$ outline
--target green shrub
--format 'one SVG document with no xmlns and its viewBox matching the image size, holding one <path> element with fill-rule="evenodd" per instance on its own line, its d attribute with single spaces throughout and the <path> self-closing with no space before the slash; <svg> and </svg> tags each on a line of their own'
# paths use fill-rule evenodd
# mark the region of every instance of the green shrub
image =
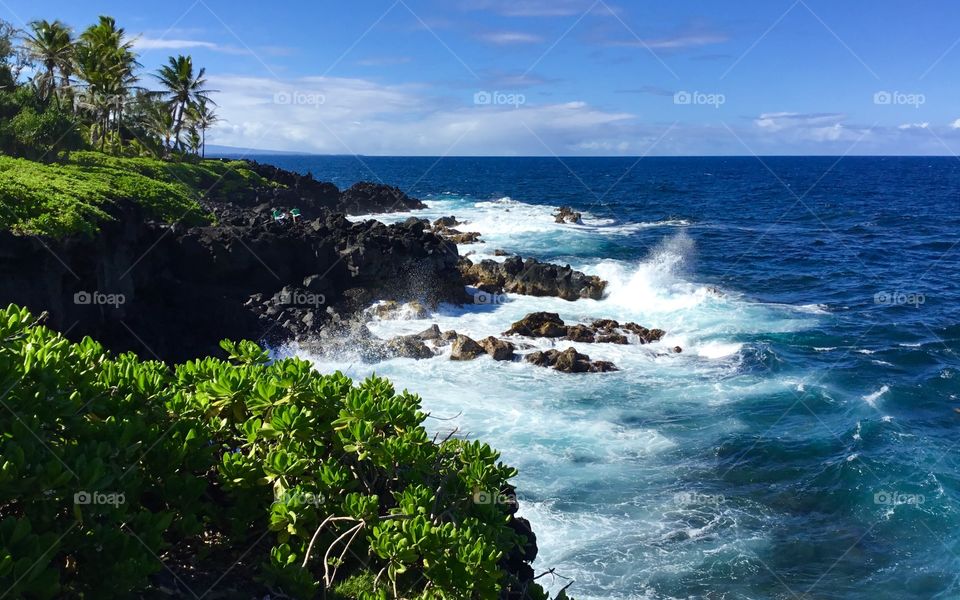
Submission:
<svg viewBox="0 0 960 600">
<path fill-rule="evenodd" d="M 102 222 L 110 220 L 111 206 L 123 200 L 139 203 L 149 217 L 166 223 L 181 221 L 193 225 L 209 223 L 211 219 L 197 202 L 203 197 L 239 200 L 257 194 L 257 188 L 272 185 L 248 169 L 244 162 L 202 161 L 197 163 L 171 162 L 148 158 L 122 158 L 91 151 L 74 152 L 66 162 L 49 164 L 0 155 L 0 226 L 21 233 L 43 234 L 58 237 L 79 233 L 93 235 Z"/>
<path fill-rule="evenodd" d="M 252 342 L 222 343 L 230 359 L 205 358 L 170 369 L 158 361 L 141 361 L 131 354 L 112 356 L 90 338 L 76 344 L 35 323 L 28 312 L 13 306 L 0 311 L 0 393 L 4 390 L 0 426 L 0 588 L 12 590 L 11 597 L 119 597 L 144 592 L 151 574 L 163 567 L 157 557 L 202 552 L 225 557 L 224 569 L 246 556 L 255 566 L 257 582 L 296 598 L 318 597 L 323 589 L 340 598 L 497 598 L 507 581 L 499 565 L 504 555 L 525 542 L 511 530 L 506 506 L 474 501 L 480 491 L 495 497 L 517 471 L 498 462 L 500 455 L 485 444 L 454 439 L 436 442 L 425 431 L 419 397 L 395 391 L 389 382 L 372 377 L 357 385 L 341 374 L 321 375 L 302 359 L 269 360 L 267 353 Z M 532 586 L 527 597 L 545 598 L 539 586 Z"/>
<path fill-rule="evenodd" d="M 0 389 L 5 391 L 0 422 L 0 586 L 13 597 L 44 598 L 66 595 L 110 598 L 142 585 L 146 576 L 160 566 L 153 557 L 161 549 L 164 531 L 196 536 L 199 522 L 189 507 L 196 507 L 204 485 L 186 470 L 204 449 L 198 444 L 190 445 L 184 423 L 172 421 L 162 400 L 169 395 L 170 374 L 160 362 L 141 362 L 132 354 L 111 357 L 90 338 L 76 345 L 47 329 L 32 326 L 32 317 L 24 310 L 12 307 L 0 312 Z"/>
</svg>

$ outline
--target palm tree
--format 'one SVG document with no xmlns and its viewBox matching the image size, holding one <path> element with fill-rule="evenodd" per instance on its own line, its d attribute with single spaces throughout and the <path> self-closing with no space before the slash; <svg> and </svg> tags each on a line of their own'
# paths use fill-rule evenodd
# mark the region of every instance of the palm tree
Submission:
<svg viewBox="0 0 960 600">
<path fill-rule="evenodd" d="M 195 74 L 192 57 L 180 55 L 176 57 L 170 57 L 167 65 L 162 66 L 155 75 L 164 89 L 163 94 L 167 97 L 169 105 L 174 117 L 174 136 L 177 147 L 181 145 L 180 134 L 187 116 L 188 108 L 202 101 L 210 101 L 209 95 L 213 90 L 206 89 L 205 68 L 201 68 Z"/>
<path fill-rule="evenodd" d="M 74 53 L 74 46 L 71 29 L 58 20 L 51 22 L 44 20 L 37 20 L 29 24 L 31 32 L 27 37 L 26 46 L 30 56 L 41 64 L 43 69 L 36 74 L 34 80 L 40 98 L 45 101 L 57 88 L 56 72 L 60 73 L 60 88 L 66 90 L 70 84 L 69 78 L 73 71 L 72 64 Z"/>
<path fill-rule="evenodd" d="M 196 125 L 191 124 L 187 130 L 186 144 L 189 151 L 196 155 L 200 154 L 202 143 L 202 137 Z"/>
<path fill-rule="evenodd" d="M 210 106 L 215 103 L 208 98 L 204 97 L 198 100 L 194 105 L 190 107 L 188 114 L 189 121 L 195 129 L 199 131 L 201 139 L 200 147 L 201 149 L 201 157 L 205 159 L 205 143 L 206 131 L 219 121 L 219 118 Z"/>
<path fill-rule="evenodd" d="M 164 156 L 169 155 L 171 139 L 174 135 L 174 121 L 173 114 L 169 109 L 167 103 L 155 97 L 145 95 L 138 99 L 142 109 L 140 125 L 155 138 L 160 141 Z"/>
<path fill-rule="evenodd" d="M 124 29 L 116 27 L 116 22 L 112 17 L 101 16 L 98 23 L 88 28 L 81 34 L 74 51 L 77 76 L 86 83 L 87 94 L 80 106 L 93 112 L 95 125 L 91 130 L 91 144 L 99 140 L 102 150 L 113 120 L 119 134 L 124 106 L 129 92 L 136 82 L 135 69 L 140 66 L 132 49 L 133 43 L 128 40 Z"/>
</svg>

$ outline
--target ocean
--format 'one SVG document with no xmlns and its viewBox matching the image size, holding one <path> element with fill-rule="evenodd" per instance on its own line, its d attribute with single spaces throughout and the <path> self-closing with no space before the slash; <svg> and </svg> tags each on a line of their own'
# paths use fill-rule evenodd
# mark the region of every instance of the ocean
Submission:
<svg viewBox="0 0 960 600">
<path fill-rule="evenodd" d="M 418 332 L 435 323 L 478 339 L 499 333 L 531 311 L 554 311 L 572 323 L 607 317 L 667 330 L 665 339 L 649 346 L 558 343 L 620 366 L 619 373 L 570 375 L 522 363 L 396 359 L 371 366 L 349 355 L 316 359 L 316 368 L 361 378 L 375 372 L 422 396 L 430 429 L 487 440 L 521 473 L 516 480 L 522 511 L 538 535 L 537 572 L 556 569 L 539 580 L 555 591 L 575 580 L 568 593 L 581 600 L 641 598 L 958 598 L 960 569 L 960 398 L 960 313 L 960 161 L 953 158 L 780 157 L 762 158 L 425 158 L 266 156 L 258 159 L 334 182 L 342 188 L 363 179 L 396 185 L 430 206 L 422 212 L 376 216 L 383 221 L 451 215 L 470 222 L 459 230 L 481 232 L 486 243 L 459 247 L 473 259 L 492 257 L 496 249 L 570 265 L 610 281 L 604 299 L 576 301 L 509 295 L 500 303 L 441 307 L 427 319 L 376 321 L 370 326 L 379 337 Z M 583 225 L 556 224 L 550 213 L 563 204 L 583 212 Z"/>
</svg>

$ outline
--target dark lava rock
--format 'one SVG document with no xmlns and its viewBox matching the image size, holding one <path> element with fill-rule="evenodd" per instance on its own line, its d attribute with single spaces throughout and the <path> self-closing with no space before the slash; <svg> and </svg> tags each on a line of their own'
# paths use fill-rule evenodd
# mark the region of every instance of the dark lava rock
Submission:
<svg viewBox="0 0 960 600">
<path fill-rule="evenodd" d="M 436 219 L 433 223 L 433 227 L 435 230 L 452 228 L 462 224 L 462 223 L 455 218 L 455 216 L 446 216 Z"/>
<path fill-rule="evenodd" d="M 572 301 L 582 298 L 601 299 L 607 283 L 596 276 L 589 276 L 581 272 L 573 270 L 569 265 L 563 266 L 550 263 L 542 263 L 532 258 L 525 261 L 520 256 L 511 256 L 501 263 L 487 259 L 476 264 L 463 257 L 458 264 L 464 279 L 491 293 L 513 293 L 536 296 L 548 296 L 557 297 Z"/>
<path fill-rule="evenodd" d="M 479 344 L 495 361 L 508 361 L 514 358 L 515 347 L 512 343 L 490 336 L 480 341 Z"/>
<path fill-rule="evenodd" d="M 416 336 L 398 336 L 386 342 L 384 346 L 386 350 L 391 356 L 407 358 L 422 359 L 432 358 L 434 355 L 433 351 L 420 339 Z"/>
<path fill-rule="evenodd" d="M 564 337 L 567 333 L 567 328 L 562 320 L 557 313 L 541 312 L 537 312 L 528 315 L 519 321 L 515 322 L 503 335 L 519 335 L 529 337 L 538 337 L 557 338 Z"/>
<path fill-rule="evenodd" d="M 369 182 L 358 182 L 340 194 L 338 208 L 349 214 L 375 214 L 393 212 L 400 212 L 426 208 L 425 204 L 418 200 L 410 197 L 397 187 Z"/>
<path fill-rule="evenodd" d="M 560 352 L 554 349 L 534 352 L 525 357 L 526 361 L 542 367 L 551 367 L 558 371 L 570 373 L 607 372 L 618 370 L 615 365 L 607 361 L 591 361 L 589 356 L 579 353 L 572 347 Z"/>
<path fill-rule="evenodd" d="M 586 343 L 592 343 L 596 341 L 595 332 L 590 328 L 583 325 L 576 325 L 568 327 L 565 340 L 566 339 L 570 341 Z"/>
<path fill-rule="evenodd" d="M 595 340 L 599 343 L 607 343 L 620 344 L 624 345 L 629 343 L 628 338 L 622 334 L 614 333 L 609 334 L 598 335 Z"/>
<path fill-rule="evenodd" d="M 174 362 L 223 353 L 218 342 L 223 339 L 250 339 L 273 345 L 311 338 L 335 320 L 349 318 L 380 298 L 462 303 L 464 282 L 457 266 L 457 249 L 423 227 L 422 222 L 387 225 L 373 221 L 353 224 L 342 215 L 317 208 L 318 218 L 307 220 L 307 209 L 299 222 L 278 223 L 254 208 L 265 204 L 239 190 L 236 203 L 203 203 L 208 209 L 230 217 L 214 226 L 161 225 L 148 218 L 139 204 L 127 201 L 110 206 L 111 221 L 104 221 L 97 236 L 76 236 L 54 241 L 0 231 L 0 302 L 21 304 L 36 313 L 49 312 L 47 324 L 77 340 L 89 334 L 115 352 L 132 351 Z M 74 294 L 93 293 L 122 294 L 126 301 L 115 308 L 74 302 Z M 299 181 L 299 193 L 322 193 L 326 186 L 287 174 L 291 182 Z M 306 207 L 308 202 L 295 198 L 290 204 Z"/>
<path fill-rule="evenodd" d="M 576 212 L 570 206 L 561 206 L 557 212 L 553 214 L 556 223 L 582 223 L 582 216 L 580 212 Z"/>
<path fill-rule="evenodd" d="M 454 230 L 446 230 L 439 233 L 443 238 L 452 243 L 465 245 L 477 243 L 485 243 L 480 238 L 481 234 L 478 232 L 461 232 Z"/>
<path fill-rule="evenodd" d="M 472 360 L 484 354 L 485 352 L 484 348 L 474 340 L 464 335 L 458 335 L 453 342 L 450 359 L 457 361 L 467 361 Z"/>
</svg>

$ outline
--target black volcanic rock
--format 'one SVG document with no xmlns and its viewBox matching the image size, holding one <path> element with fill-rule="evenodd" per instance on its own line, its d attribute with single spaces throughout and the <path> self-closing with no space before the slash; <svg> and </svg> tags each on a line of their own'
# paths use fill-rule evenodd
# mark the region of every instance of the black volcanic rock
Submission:
<svg viewBox="0 0 960 600">
<path fill-rule="evenodd" d="M 520 256 L 511 256 L 501 263 L 488 259 L 475 264 L 466 258 L 462 258 L 459 265 L 460 270 L 466 280 L 481 289 L 490 293 L 514 293 L 535 296 L 551 296 L 573 301 L 582 298 L 601 299 L 607 283 L 598 277 L 587 275 L 570 267 L 541 262 L 531 258 L 524 261 Z"/>
<path fill-rule="evenodd" d="M 577 352 L 574 348 L 570 347 L 563 351 L 554 349 L 534 352 L 527 355 L 524 360 L 538 366 L 552 368 L 558 371 L 568 373 L 610 372 L 619 370 L 613 363 L 606 361 L 592 361 L 588 355 Z"/>
<path fill-rule="evenodd" d="M 362 214 L 374 214 L 404 211 L 427 208 L 422 202 L 409 196 L 397 187 L 367 182 L 361 182 L 355 184 L 340 194 L 338 208 L 349 215 Z"/>
<path fill-rule="evenodd" d="M 135 202 L 114 207 L 112 221 L 105 222 L 96 237 L 72 237 L 60 240 L 22 236 L 0 231 L 0 302 L 21 304 L 36 313 L 49 312 L 47 324 L 76 338 L 91 334 L 113 351 L 133 350 L 143 355 L 177 362 L 220 352 L 219 339 L 247 339 L 276 344 L 314 334 L 328 323 L 363 309 L 374 299 L 422 300 L 428 303 L 462 301 L 464 283 L 457 268 L 457 250 L 418 223 L 386 225 L 376 222 L 352 223 L 339 214 L 320 212 L 324 217 L 298 223 L 276 223 L 240 206 L 224 206 L 243 224 L 186 228 L 149 223 Z M 95 301 L 97 294 L 124 299 L 111 305 Z"/>
</svg>

